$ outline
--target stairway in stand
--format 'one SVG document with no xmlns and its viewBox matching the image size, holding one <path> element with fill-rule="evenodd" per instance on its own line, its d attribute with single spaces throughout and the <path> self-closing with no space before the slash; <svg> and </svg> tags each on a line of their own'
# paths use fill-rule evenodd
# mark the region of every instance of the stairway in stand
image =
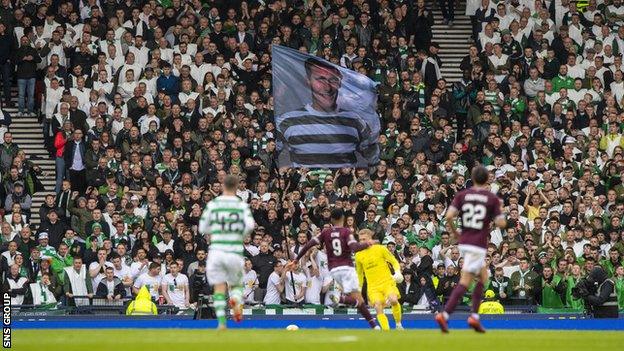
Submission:
<svg viewBox="0 0 624 351">
<path fill-rule="evenodd" d="M 433 36 L 433 41 L 439 43 L 440 47 L 439 56 L 443 63 L 441 70 L 442 75 L 449 83 L 461 80 L 462 73 L 459 66 L 463 57 L 467 55 L 472 41 L 471 36 L 471 27 L 470 18 L 465 15 L 466 1 L 461 0 L 455 9 L 455 17 L 452 28 L 445 24 L 440 9 L 436 0 L 434 2 L 432 10 L 434 17 L 434 24 L 432 28 Z M 430 8 L 433 4 L 429 3 Z"/>
<path fill-rule="evenodd" d="M 45 191 L 34 194 L 32 206 L 31 225 L 36 227 L 40 224 L 39 211 L 40 206 L 42 205 L 47 194 L 54 194 L 55 180 L 55 162 L 50 156 L 45 147 L 43 135 L 42 124 L 38 122 L 37 117 L 17 117 L 18 112 L 17 107 L 14 108 L 2 108 L 11 115 L 12 121 L 9 130 L 13 136 L 13 142 L 17 144 L 19 148 L 25 151 L 28 159 L 41 168 L 44 173 L 37 176 L 45 187 Z M 17 91 L 14 87 L 12 94 L 12 102 L 17 106 Z"/>
</svg>

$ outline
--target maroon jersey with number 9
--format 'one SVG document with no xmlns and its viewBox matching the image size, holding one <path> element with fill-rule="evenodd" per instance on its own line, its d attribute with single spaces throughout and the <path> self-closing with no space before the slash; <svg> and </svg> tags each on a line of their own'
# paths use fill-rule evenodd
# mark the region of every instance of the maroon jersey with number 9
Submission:
<svg viewBox="0 0 624 351">
<path fill-rule="evenodd" d="M 461 231 L 459 239 L 459 243 L 481 247 L 485 249 L 490 235 L 490 223 L 501 214 L 500 210 L 501 206 L 500 199 L 488 189 L 469 188 L 458 193 L 449 207 L 456 209 L 459 213 L 458 215 L 461 220 Z"/>
<path fill-rule="evenodd" d="M 349 244 L 356 241 L 351 237 L 351 232 L 348 228 L 340 227 L 326 228 L 316 237 L 312 239 L 324 245 L 328 259 L 328 264 L 329 270 L 342 266 L 348 266 L 353 267 L 352 253 Z"/>
</svg>

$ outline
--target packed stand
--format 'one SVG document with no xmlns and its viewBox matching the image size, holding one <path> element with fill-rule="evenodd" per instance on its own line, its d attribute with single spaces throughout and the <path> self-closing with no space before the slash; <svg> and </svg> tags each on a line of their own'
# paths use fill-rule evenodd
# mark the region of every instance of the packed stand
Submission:
<svg viewBox="0 0 624 351">
<path fill-rule="evenodd" d="M 604 267 L 618 289 L 620 308 L 624 308 L 624 197 L 623 120 L 624 75 L 620 69 L 624 47 L 624 7 L 619 0 L 598 4 L 593 0 L 579 11 L 580 2 L 554 1 L 468 2 L 467 13 L 472 16 L 474 44 L 461 64 L 464 79 L 450 84 L 441 77 L 440 45 L 432 41 L 433 14 L 423 1 L 310 0 L 278 1 L 135 1 L 95 0 L 30 2 L 2 0 L 0 7 L 0 61 L 2 65 L 4 104 L 10 104 L 10 86 L 19 86 L 18 118 L 36 113 L 42 118 L 46 146 L 56 163 L 56 195 L 47 196 L 39 211 L 43 223 L 36 229 L 28 225 L 37 169 L 5 133 L 1 154 L 5 213 L 1 227 L 3 281 L 15 304 L 88 305 L 95 296 L 113 303 L 133 296 L 145 285 L 156 302 L 186 308 L 211 291 L 204 274 L 209 238 L 196 232 L 203 205 L 219 194 L 225 174 L 241 175 L 239 197 L 249 202 L 258 227 L 245 243 L 245 300 L 248 304 L 282 305 L 331 304 L 331 295 L 341 293 L 329 277 L 324 250 L 311 250 L 293 272 L 283 268 L 308 240 L 329 224 L 331 208 L 343 208 L 347 216 L 345 225 L 353 230 L 370 229 L 401 263 L 405 280 L 400 287 L 403 304 L 438 309 L 457 283 L 463 260 L 453 238 L 447 233 L 444 213 L 456 193 L 470 185 L 469 174 L 475 164 L 485 164 L 491 172 L 491 189 L 503 199 L 509 227 L 492 232 L 487 257 L 490 270 L 489 297 L 507 304 L 583 309 L 583 301 L 572 297 L 572 289 L 596 264 Z M 379 99 L 381 163 L 373 169 L 308 170 L 278 168 L 271 84 L 271 47 L 274 43 L 298 49 L 362 73 L 379 82 Z M 450 0 L 445 20 L 451 26 L 453 5 Z"/>
</svg>

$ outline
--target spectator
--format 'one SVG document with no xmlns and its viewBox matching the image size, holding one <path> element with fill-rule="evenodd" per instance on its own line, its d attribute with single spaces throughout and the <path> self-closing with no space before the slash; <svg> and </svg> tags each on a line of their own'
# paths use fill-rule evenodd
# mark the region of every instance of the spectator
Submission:
<svg viewBox="0 0 624 351">
<path fill-rule="evenodd" d="M 281 295 L 284 292 L 286 276 L 287 272 L 284 268 L 284 264 L 277 260 L 274 264 L 274 268 L 273 272 L 269 275 L 268 280 L 266 287 L 266 293 L 264 297 L 263 301 L 265 305 L 280 305 L 282 300 Z"/>
<path fill-rule="evenodd" d="M 161 285 L 161 291 L 167 303 L 183 309 L 189 308 L 190 304 L 189 282 L 188 277 L 180 272 L 181 266 L 175 261 L 169 265 L 170 272 L 163 277 Z"/>
<path fill-rule="evenodd" d="M 107 267 L 105 270 L 105 277 L 98 284 L 95 296 L 105 298 L 109 301 L 119 300 L 126 296 L 126 291 L 122 282 L 119 278 L 115 276 L 113 267 Z"/>
<path fill-rule="evenodd" d="M 6 24 L 0 21 L 0 64 L 2 68 L 0 72 L 2 74 L 3 90 L 2 89 L 3 97 L 3 107 L 12 107 L 13 105 L 11 101 L 11 95 L 10 91 L 13 71 L 13 65 L 11 61 L 11 55 L 15 50 L 16 43 L 14 37 L 7 28 Z"/>
<path fill-rule="evenodd" d="M 138 294 L 140 289 L 145 286 L 150 294 L 153 300 L 158 300 L 161 292 L 161 280 L 162 278 L 160 274 L 161 269 L 161 265 L 155 262 L 151 262 L 146 273 L 143 273 L 138 276 L 135 281 L 132 288 L 133 294 Z"/>
<path fill-rule="evenodd" d="M 16 264 L 12 264 L 10 268 L 3 283 L 3 291 L 8 292 L 11 298 L 11 305 L 20 305 L 24 303 L 26 292 L 27 294 L 27 288 L 28 278 L 20 274 L 20 266 Z"/>
<path fill-rule="evenodd" d="M 64 289 L 68 305 L 82 306 L 89 304 L 89 299 L 93 296 L 92 279 L 87 273 L 81 257 L 75 257 L 72 266 L 64 268 Z M 76 299 L 75 296 L 79 296 Z"/>
<path fill-rule="evenodd" d="M 522 304 L 531 304 L 536 298 L 539 287 L 539 275 L 534 271 L 530 269 L 530 265 L 527 258 L 519 259 L 520 263 L 519 270 L 515 272 L 511 275 L 508 287 L 508 295 L 511 299 L 513 303 Z"/>
<path fill-rule="evenodd" d="M 65 144 L 64 153 L 65 167 L 68 169 L 68 173 L 72 187 L 72 191 L 76 191 L 83 194 L 86 189 L 86 166 L 85 162 L 86 148 L 83 139 L 83 132 L 79 129 L 75 129 L 73 133 L 72 141 Z"/>
<path fill-rule="evenodd" d="M 398 288 L 401 296 L 400 301 L 401 304 L 417 305 L 418 301 L 417 297 L 419 290 L 419 286 L 412 281 L 412 278 L 414 274 L 411 270 L 407 269 L 403 271 L 404 280 Z"/>
<path fill-rule="evenodd" d="M 20 45 L 15 54 L 15 60 L 17 68 L 16 74 L 18 85 L 18 117 L 31 117 L 35 115 L 35 101 L 34 97 L 35 93 L 35 84 L 37 72 L 37 64 L 42 60 L 36 49 L 31 46 L 30 39 L 26 36 L 22 36 L 20 39 Z"/>
</svg>

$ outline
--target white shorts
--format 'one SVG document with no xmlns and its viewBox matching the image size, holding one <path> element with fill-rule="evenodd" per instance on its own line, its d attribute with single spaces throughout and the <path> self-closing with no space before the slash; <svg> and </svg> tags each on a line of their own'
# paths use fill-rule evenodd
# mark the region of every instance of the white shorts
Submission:
<svg viewBox="0 0 624 351">
<path fill-rule="evenodd" d="M 226 283 L 230 286 L 241 286 L 244 268 L 244 256 L 235 253 L 231 253 L 215 250 L 211 250 L 208 254 L 206 269 L 206 274 L 208 282 L 212 285 Z"/>
<path fill-rule="evenodd" d="M 474 274 L 479 274 L 481 270 L 485 265 L 485 258 L 488 250 L 476 246 L 470 245 L 464 245 L 460 244 L 458 247 L 461 255 L 464 259 L 462 270 L 463 271 Z"/>
<path fill-rule="evenodd" d="M 343 294 L 349 294 L 355 292 L 360 292 L 359 283 L 356 271 L 354 267 L 343 266 L 334 269 L 329 272 Z"/>
</svg>

